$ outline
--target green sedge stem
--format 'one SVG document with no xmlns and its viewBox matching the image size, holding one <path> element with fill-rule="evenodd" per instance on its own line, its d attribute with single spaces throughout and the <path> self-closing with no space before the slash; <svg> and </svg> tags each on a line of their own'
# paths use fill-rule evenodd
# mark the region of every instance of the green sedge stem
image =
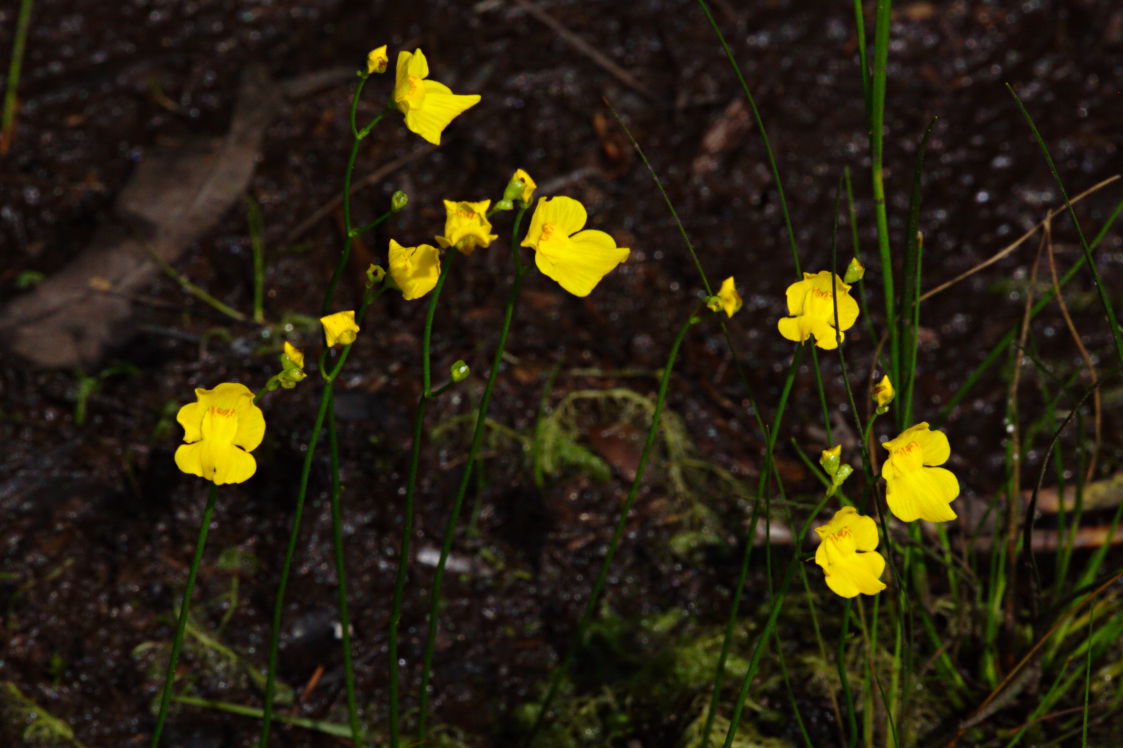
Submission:
<svg viewBox="0 0 1123 748">
<path fill-rule="evenodd" d="M 1022 324 L 1019 320 L 972 371 L 965 382 L 960 386 L 933 420 L 933 428 L 938 428 L 951 412 L 965 397 L 982 376 L 1005 352 L 1014 343 Z M 1123 213 L 1123 201 L 1119 201 L 1097 234 L 1089 244 L 1089 249 L 1095 249 L 1110 231 L 1118 217 Z M 1081 270 L 1088 260 L 1088 255 L 1083 255 L 1060 277 L 1057 287 L 1062 289 Z M 1052 288 L 1048 288 L 1032 307 L 1027 321 L 1034 319 L 1039 312 L 1052 301 L 1057 292 Z"/>
<path fill-rule="evenodd" d="M 876 13 L 873 70 L 870 109 L 870 141 L 872 185 L 885 300 L 886 321 L 890 342 L 890 377 L 893 382 L 900 382 L 900 339 L 896 316 L 896 302 L 886 205 L 883 164 L 885 97 L 891 9 L 891 0 L 877 0 Z M 902 417 L 898 409 L 898 420 Z"/>
<path fill-rule="evenodd" d="M 661 416 L 675 362 L 687 333 L 700 319 L 697 315 L 702 308 L 701 304 L 693 310 L 678 331 L 662 373 L 651 421 L 633 480 L 619 513 L 608 548 L 564 659 L 554 670 L 545 696 L 542 701 L 530 732 L 523 743 L 528 746 L 544 722 L 563 675 L 571 665 L 584 634 L 596 611 L 599 598 L 626 527 L 628 517 L 644 475 L 661 423 Z"/>
<path fill-rule="evenodd" d="M 702 732 L 701 748 L 709 748 L 709 740 L 716 714 L 717 706 L 724 679 L 725 664 L 730 650 L 734 630 L 738 617 L 742 595 L 748 572 L 759 516 L 759 508 L 763 505 L 767 524 L 770 511 L 770 499 L 765 492 L 767 480 L 772 470 L 775 445 L 787 403 L 802 356 L 803 345 L 796 345 L 771 429 L 762 427 L 766 442 L 765 456 L 758 482 L 754 505 L 754 511 L 745 540 L 745 548 L 742 556 L 737 585 L 734 591 L 718 661 L 715 671 L 708 710 Z"/>
<path fill-rule="evenodd" d="M 1092 254 L 1092 248 L 1084 234 L 1083 230 L 1047 145 L 1029 112 L 1011 85 L 1005 84 L 1030 128 L 1037 143 L 1048 165 L 1049 169 L 1060 192 L 1081 244 L 1081 248 L 1102 306 L 1109 322 L 1118 359 L 1123 365 L 1123 337 L 1112 305 Z"/>
<path fill-rule="evenodd" d="M 25 51 L 33 0 L 21 0 L 17 18 L 4 98 L 2 115 L 0 115 L 0 155 L 6 154 L 14 134 L 14 125 L 17 108 L 17 91 L 21 73 L 23 56 Z"/>
<path fill-rule="evenodd" d="M 356 746 L 365 746 L 365 741 L 359 720 L 353 669 L 351 631 L 346 586 L 346 573 L 342 529 L 340 462 L 334 404 L 334 387 L 328 386 L 327 422 L 331 465 L 331 483 L 330 498 L 334 557 L 337 579 L 338 606 L 340 618 L 343 665 L 351 737 Z"/>
<path fill-rule="evenodd" d="M 747 670 L 743 679 L 729 727 L 722 748 L 731 748 L 734 740 L 751 684 L 763 652 L 765 642 L 771 637 L 796 568 L 801 563 L 800 551 L 803 541 L 813 522 L 831 497 L 824 495 L 800 529 L 794 541 L 793 555 L 786 568 L 779 588 L 774 597 L 770 612 L 754 647 Z"/>
<path fill-rule="evenodd" d="M 284 609 L 284 597 L 299 536 L 303 512 L 307 495 L 313 458 L 326 415 L 333 398 L 333 384 L 330 380 L 325 383 L 316 417 L 308 442 L 302 469 L 298 494 L 274 605 L 270 642 L 259 748 L 267 748 L 272 716 L 281 623 Z"/>
<path fill-rule="evenodd" d="M 776 186 L 781 210 L 785 223 L 787 237 L 797 278 L 802 277 L 795 235 L 777 162 L 760 113 L 750 89 L 728 43 L 721 31 L 705 0 L 697 0 L 700 6 L 717 37 L 749 103 L 757 128 L 759 132 Z"/>
<path fill-rule="evenodd" d="M 247 213 L 247 219 L 252 256 L 253 268 L 253 320 L 259 324 L 264 322 L 263 300 L 264 294 L 264 247 L 263 238 L 264 230 L 261 210 L 258 202 L 248 195 L 246 199 Z"/>
<path fill-rule="evenodd" d="M 180 607 L 176 630 L 166 671 L 158 716 L 150 744 L 152 748 L 158 748 L 168 713 L 170 699 L 174 684 L 175 672 L 185 633 L 191 599 L 202 558 L 217 497 L 217 484 L 212 483 L 210 488 L 199 531 L 193 558 Z"/>
<path fill-rule="evenodd" d="M 390 748 L 397 748 L 400 739 L 399 710 L 399 682 L 398 641 L 403 595 L 409 564 L 415 510 L 414 505 L 423 434 L 424 417 L 428 402 L 436 396 L 431 391 L 431 334 L 438 301 L 446 278 L 455 258 L 460 252 L 454 250 L 447 255 L 434 289 L 430 295 L 426 315 L 422 344 L 422 358 L 423 388 L 415 411 L 410 461 L 403 512 L 403 526 L 400 544 L 398 568 L 396 574 L 389 625 L 388 641 Z"/>
<path fill-rule="evenodd" d="M 262 709 L 237 704 L 181 695 L 173 697 L 174 701 L 191 706 L 198 706 L 241 716 L 262 719 Z M 350 737 L 351 733 L 348 726 L 340 724 L 286 715 L 276 715 L 276 721 L 338 737 L 345 738 Z"/>
<path fill-rule="evenodd" d="M 847 707 L 848 746 L 857 745 L 857 725 L 854 700 L 850 686 L 846 664 L 846 644 L 849 628 L 852 600 L 847 599 L 844 605 L 840 633 L 838 638 L 837 653 L 837 663 L 841 687 L 843 691 Z"/>
<path fill-rule="evenodd" d="M 516 257 L 516 269 L 505 306 L 503 323 L 487 381 L 477 412 L 477 417 L 465 465 L 450 512 L 431 589 L 429 619 L 424 649 L 418 711 L 418 733 L 420 744 L 425 744 L 427 732 L 428 689 L 439 621 L 439 610 L 443 577 L 460 513 L 484 434 L 491 397 L 501 367 L 503 355 L 523 280 L 527 269 Z M 512 251 L 517 254 L 517 240 L 522 220 L 528 207 L 520 204 L 512 229 Z"/>
</svg>

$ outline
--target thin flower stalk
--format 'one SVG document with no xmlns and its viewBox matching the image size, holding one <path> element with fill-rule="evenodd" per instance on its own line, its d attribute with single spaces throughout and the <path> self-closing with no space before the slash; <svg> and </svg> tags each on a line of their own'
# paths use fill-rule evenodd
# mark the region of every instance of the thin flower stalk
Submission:
<svg viewBox="0 0 1123 748">
<path fill-rule="evenodd" d="M 276 594 L 272 621 L 259 747 L 267 748 L 272 721 L 279 642 L 285 595 L 302 523 L 303 513 L 308 491 L 312 464 L 327 414 L 333 400 L 333 382 L 347 359 L 352 345 L 346 345 L 332 370 L 328 372 L 326 365 L 329 353 L 326 348 L 320 355 L 318 368 L 324 381 L 321 399 L 305 453 L 296 503 Z M 390 109 L 385 109 L 361 130 L 357 129 L 356 119 L 359 101 L 368 76 L 361 75 L 352 99 L 349 115 L 349 119 L 353 140 L 344 176 L 342 200 L 344 227 L 344 242 L 341 254 L 325 291 L 320 313 L 325 316 L 330 310 L 338 281 L 347 265 L 354 236 L 351 214 L 351 181 L 361 142 L 381 120 Z M 364 293 L 362 304 L 356 315 L 357 321 L 361 320 L 370 304 L 382 293 L 384 286 L 375 291 Z M 353 699 L 349 699 L 349 719 L 356 744 L 361 745 L 361 733 L 353 729 L 358 723 L 357 711 Z M 350 659 L 350 637 L 345 636 L 342 643 L 345 659 Z M 338 452 L 333 449 L 333 467 L 337 469 Z M 338 580 L 345 591 L 345 578 L 341 575 Z M 338 480 L 338 470 L 333 468 L 333 480 Z M 375 222 L 384 220 L 388 213 Z M 340 565 L 336 573 L 343 571 Z"/>
<path fill-rule="evenodd" d="M 191 599 L 208 534 L 217 496 L 217 484 L 212 482 L 201 522 L 195 549 L 180 607 L 176 630 L 166 671 L 157 720 L 150 743 L 151 748 L 158 748 L 165 723 L 167 718 L 171 694 L 174 684 L 175 672 L 185 633 Z"/>
<path fill-rule="evenodd" d="M 577 648 L 596 611 L 599 598 L 626 527 L 627 519 L 644 477 L 646 468 L 660 428 L 662 412 L 669 387 L 670 380 L 678 354 L 687 333 L 700 319 L 697 315 L 701 307 L 694 309 L 679 330 L 675 338 L 663 369 L 650 424 L 632 483 L 622 505 L 604 558 L 564 659 L 553 671 L 546 694 L 539 707 L 535 721 L 522 745 L 530 745 L 538 731 L 544 723 L 551 704 L 560 684 L 562 675 L 568 670 L 575 656 Z"/>
<path fill-rule="evenodd" d="M 431 383 L 431 334 L 437 306 L 444 283 L 458 252 L 452 251 L 447 254 L 435 287 L 429 297 L 422 343 L 422 391 L 415 411 L 410 461 L 403 512 L 403 523 L 398 563 L 389 621 L 388 644 L 389 706 L 390 742 L 391 748 L 397 748 L 400 740 L 398 642 L 404 589 L 409 566 L 415 510 L 414 506 L 424 427 L 424 418 L 428 403 L 434 398 Z"/>
<path fill-rule="evenodd" d="M 505 306 L 503 321 L 498 342 L 482 397 L 477 412 L 476 422 L 465 465 L 450 511 L 431 588 L 428 626 L 423 654 L 422 671 L 419 698 L 417 735 L 421 744 L 425 744 L 427 733 L 428 690 L 439 619 L 439 610 L 444 573 L 460 513 L 483 437 L 491 398 L 498 375 L 523 280 L 530 266 L 522 263 L 518 253 L 518 235 L 527 206 L 521 205 L 516 215 L 512 232 L 511 247 L 515 271 Z"/>
</svg>

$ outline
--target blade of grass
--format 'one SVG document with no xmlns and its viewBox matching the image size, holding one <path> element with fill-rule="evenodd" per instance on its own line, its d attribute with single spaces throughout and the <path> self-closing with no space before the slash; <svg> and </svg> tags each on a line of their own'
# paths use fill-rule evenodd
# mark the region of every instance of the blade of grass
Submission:
<svg viewBox="0 0 1123 748">
<path fill-rule="evenodd" d="M 705 0 L 697 1 L 719 41 L 745 95 L 751 109 L 757 129 L 760 134 L 762 142 L 776 186 L 781 211 L 785 224 L 790 249 L 797 279 L 802 277 L 801 268 L 793 226 L 778 166 L 762 117 L 749 87 L 731 49 Z"/>
<path fill-rule="evenodd" d="M 1092 249 L 1084 233 L 1080 222 L 1076 214 L 1052 156 L 1035 122 L 1019 96 L 1008 82 L 1006 86 L 1030 128 L 1061 194 L 1079 239 L 1086 263 L 1092 276 L 1094 285 L 1109 322 L 1118 359 L 1123 367 L 1123 331 L 1120 330 L 1113 307 L 1108 298 L 1105 287 L 1092 254 Z"/>
<path fill-rule="evenodd" d="M 12 47 L 12 54 L 9 65 L 2 115 L 0 113 L 0 155 L 7 155 L 14 135 L 15 118 L 18 106 L 17 92 L 22 68 L 22 62 L 25 51 L 33 0 L 21 0 L 17 18 Z"/>
</svg>

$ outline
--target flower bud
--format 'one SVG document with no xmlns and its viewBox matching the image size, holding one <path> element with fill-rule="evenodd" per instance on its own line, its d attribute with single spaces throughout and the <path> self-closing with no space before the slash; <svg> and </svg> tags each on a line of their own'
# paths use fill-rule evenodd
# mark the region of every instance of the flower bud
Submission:
<svg viewBox="0 0 1123 748">
<path fill-rule="evenodd" d="M 387 45 L 383 45 L 370 51 L 367 57 L 367 75 L 384 73 L 387 69 L 388 63 Z"/>
<path fill-rule="evenodd" d="M 381 265 L 371 264 L 366 271 L 366 287 L 368 290 L 372 289 L 378 284 L 382 282 L 386 276 L 386 271 Z"/>
<path fill-rule="evenodd" d="M 873 387 L 873 398 L 877 404 L 877 414 L 884 414 L 888 409 L 889 405 L 895 397 L 895 390 L 889 377 L 886 374 L 881 381 Z"/>
<path fill-rule="evenodd" d="M 852 258 L 845 272 L 843 280 L 845 284 L 853 284 L 859 281 L 864 277 L 865 268 L 856 257 Z"/>
<path fill-rule="evenodd" d="M 522 169 L 517 169 L 511 178 L 504 191 L 503 197 L 503 201 L 511 202 L 518 200 L 524 208 L 528 205 L 537 187 L 537 185 L 527 172 Z"/>
<path fill-rule="evenodd" d="M 470 374 L 470 367 L 462 360 L 457 360 L 450 368 L 450 376 L 453 382 L 459 383 L 465 380 Z"/>
<path fill-rule="evenodd" d="M 407 206 L 409 200 L 408 196 L 404 191 L 398 190 L 393 193 L 391 199 L 391 211 L 395 213 L 399 212 Z"/>
<path fill-rule="evenodd" d="M 827 474 L 833 478 L 838 473 L 840 465 L 841 447 L 841 443 L 832 448 L 828 449 L 822 451 L 819 463 Z"/>
</svg>

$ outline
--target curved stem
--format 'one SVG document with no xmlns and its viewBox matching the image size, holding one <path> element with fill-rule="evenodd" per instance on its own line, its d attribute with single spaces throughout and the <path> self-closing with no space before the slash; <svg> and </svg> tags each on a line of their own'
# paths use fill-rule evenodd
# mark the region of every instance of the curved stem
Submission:
<svg viewBox="0 0 1123 748">
<path fill-rule="evenodd" d="M 575 656 L 576 651 L 596 610 L 600 595 L 626 527 L 627 519 L 644 476 L 646 466 L 658 434 L 670 379 L 679 351 L 689 329 L 699 321 L 697 314 L 701 307 L 696 307 L 678 331 L 664 367 L 650 424 L 634 478 L 619 513 L 605 558 L 602 563 L 565 658 L 554 670 L 547 690 L 530 731 L 523 744 L 529 745 L 544 722 L 551 703 L 559 687 L 562 675 L 568 670 Z"/>
<path fill-rule="evenodd" d="M 217 497 L 217 485 L 212 482 L 201 522 L 193 558 L 180 607 L 176 630 L 166 672 L 157 721 L 150 744 L 152 748 L 157 748 L 167 717 L 171 694 L 174 683 L 175 672 L 184 637 L 191 599 L 203 553 Z"/>
<path fill-rule="evenodd" d="M 512 231 L 512 251 L 515 256 L 516 271 L 508 294 L 501 331 L 485 388 L 478 408 L 476 422 L 463 473 L 451 508 L 431 589 L 429 619 L 423 655 L 422 673 L 419 696 L 418 719 L 419 744 L 425 744 L 427 729 L 428 690 L 434 649 L 439 621 L 438 617 L 443 577 L 459 516 L 482 440 L 492 393 L 497 379 L 520 290 L 528 267 L 523 265 L 518 257 L 517 238 L 526 207 L 518 209 Z"/>
<path fill-rule="evenodd" d="M 399 712 L 399 683 L 398 638 L 404 589 L 409 566 L 415 509 L 414 504 L 423 433 L 424 417 L 428 402 L 435 396 L 431 391 L 431 335 L 437 304 L 447 275 L 458 252 L 454 251 L 447 255 L 436 285 L 429 298 L 422 343 L 423 388 L 415 411 L 410 461 L 403 512 L 403 525 L 400 545 L 398 569 L 396 574 L 389 625 L 388 643 L 390 748 L 397 748 L 400 739 Z"/>
</svg>

